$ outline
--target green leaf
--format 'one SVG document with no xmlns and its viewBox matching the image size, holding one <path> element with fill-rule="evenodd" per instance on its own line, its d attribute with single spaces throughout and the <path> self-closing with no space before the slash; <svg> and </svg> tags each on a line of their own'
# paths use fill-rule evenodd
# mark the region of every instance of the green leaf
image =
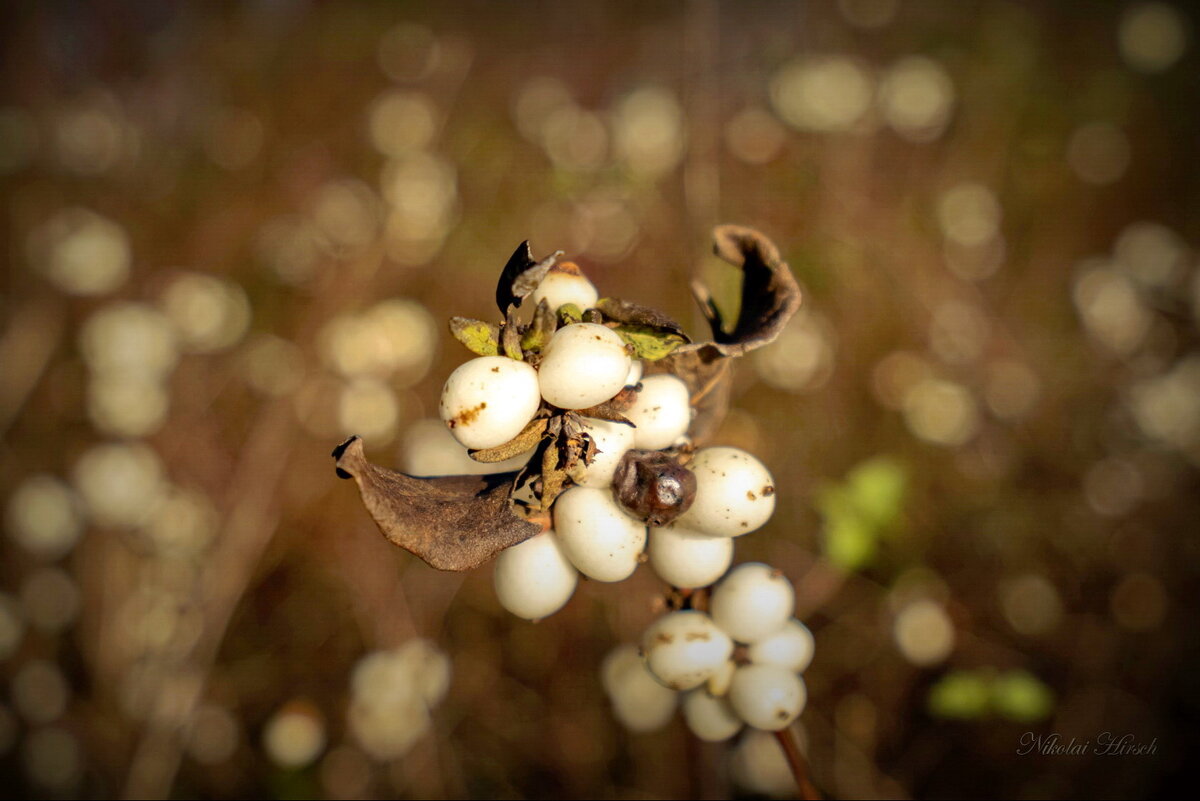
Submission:
<svg viewBox="0 0 1200 801">
<path fill-rule="evenodd" d="M 969 720 L 981 718 L 988 712 L 989 702 L 989 678 L 976 671 L 952 671 L 944 676 L 931 687 L 927 699 L 927 708 L 932 715 L 942 718 L 962 720 Z"/>
<path fill-rule="evenodd" d="M 459 317 L 451 317 L 449 327 L 452 335 L 470 351 L 481 356 L 494 356 L 499 354 L 499 327 L 482 321 Z"/>
<path fill-rule="evenodd" d="M 1006 673 L 998 677 L 991 684 L 991 703 L 997 713 L 1011 720 L 1022 723 L 1032 723 L 1049 717 L 1054 707 L 1054 695 L 1050 688 L 1028 671 L 1018 670 Z"/>
<path fill-rule="evenodd" d="M 565 325 L 582 322 L 583 312 L 576 304 L 568 303 L 561 306 L 556 310 L 560 325 Z"/>
<path fill-rule="evenodd" d="M 647 361 L 656 361 L 665 357 L 688 341 L 678 334 L 637 326 L 621 325 L 613 329 L 625 342 L 633 347 L 635 358 Z"/>
</svg>

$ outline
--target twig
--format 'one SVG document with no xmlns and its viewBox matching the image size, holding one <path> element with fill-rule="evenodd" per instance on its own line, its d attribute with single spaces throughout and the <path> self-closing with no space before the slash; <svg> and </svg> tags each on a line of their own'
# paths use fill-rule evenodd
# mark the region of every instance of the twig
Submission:
<svg viewBox="0 0 1200 801">
<path fill-rule="evenodd" d="M 822 797 L 810 779 L 807 761 L 800 750 L 792 727 L 790 726 L 776 732 L 775 735 L 783 750 L 800 792 L 800 797 L 806 801 L 819 801 Z"/>
</svg>

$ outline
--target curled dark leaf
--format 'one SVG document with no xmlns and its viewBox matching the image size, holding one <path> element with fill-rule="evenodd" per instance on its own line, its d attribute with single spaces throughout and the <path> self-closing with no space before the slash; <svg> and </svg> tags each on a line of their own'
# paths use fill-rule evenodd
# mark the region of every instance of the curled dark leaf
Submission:
<svg viewBox="0 0 1200 801">
<path fill-rule="evenodd" d="M 366 459 L 361 439 L 353 436 L 333 451 L 338 476 L 356 480 L 366 508 L 387 539 L 417 556 L 434 568 L 450 571 L 466 571 L 481 565 L 499 552 L 540 533 L 542 527 L 515 514 L 509 500 L 516 472 L 484 476 L 414 477 L 374 465 Z"/>
<path fill-rule="evenodd" d="M 524 299 L 535 290 L 562 252 L 557 251 L 539 262 L 534 260 L 528 240 L 518 246 L 503 269 L 496 290 L 496 301 L 501 313 L 507 314 L 511 305 L 519 307 Z"/>
<path fill-rule="evenodd" d="M 602 298 L 595 305 L 607 319 L 636 328 L 640 328 L 677 335 L 686 342 L 690 341 L 679 324 L 665 314 L 655 309 L 628 301 L 612 298 Z"/>
</svg>

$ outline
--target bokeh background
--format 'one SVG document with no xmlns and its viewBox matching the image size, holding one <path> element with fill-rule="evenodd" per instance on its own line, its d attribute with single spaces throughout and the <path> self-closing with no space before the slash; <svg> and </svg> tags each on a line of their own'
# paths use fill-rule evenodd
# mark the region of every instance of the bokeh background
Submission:
<svg viewBox="0 0 1200 801">
<path fill-rule="evenodd" d="M 653 620 L 663 588 L 646 566 L 621 587 L 586 582 L 563 612 L 532 625 L 501 611 L 486 567 L 465 575 L 438 573 L 382 540 L 350 484 L 336 480 L 328 451 L 350 432 L 364 435 L 375 462 L 416 471 L 457 470 L 434 415 L 442 381 L 468 355 L 445 332 L 450 314 L 491 319 L 498 270 L 520 241 L 577 259 L 604 293 L 657 305 L 702 334 L 686 282 L 699 274 L 729 303 L 737 276 L 708 255 L 714 223 L 750 224 L 775 239 L 805 288 L 805 306 L 779 342 L 740 364 L 732 409 L 717 440 L 751 450 L 773 470 L 781 492 L 774 521 L 738 543 L 737 560 L 764 559 L 786 570 L 817 643 L 803 727 L 814 780 L 830 797 L 1149 797 L 1188 776 L 1200 713 L 1196 625 L 1200 522 L 1200 201 L 1197 18 L 1184 4 L 865 0 L 801 3 L 322 4 L 274 0 L 241 4 L 16 2 L 3 9 L 0 144 L 4 268 L 0 297 L 0 795 L 57 797 L 719 797 L 792 792 L 772 740 L 699 745 L 678 719 L 658 733 L 628 734 L 613 720 L 597 674 L 603 656 Z M 1026 731 L 1092 741 L 1106 731 L 1156 745 L 1153 755 L 1017 755 Z"/>
</svg>

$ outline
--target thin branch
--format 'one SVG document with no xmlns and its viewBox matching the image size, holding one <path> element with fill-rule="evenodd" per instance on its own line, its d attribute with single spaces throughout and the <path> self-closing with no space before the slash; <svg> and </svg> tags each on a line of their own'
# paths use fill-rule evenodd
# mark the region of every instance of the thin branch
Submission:
<svg viewBox="0 0 1200 801">
<path fill-rule="evenodd" d="M 774 733 L 783 750 L 800 792 L 800 797 L 806 801 L 819 801 L 822 797 L 810 779 L 807 761 L 800 750 L 793 728 L 790 726 Z"/>
</svg>

